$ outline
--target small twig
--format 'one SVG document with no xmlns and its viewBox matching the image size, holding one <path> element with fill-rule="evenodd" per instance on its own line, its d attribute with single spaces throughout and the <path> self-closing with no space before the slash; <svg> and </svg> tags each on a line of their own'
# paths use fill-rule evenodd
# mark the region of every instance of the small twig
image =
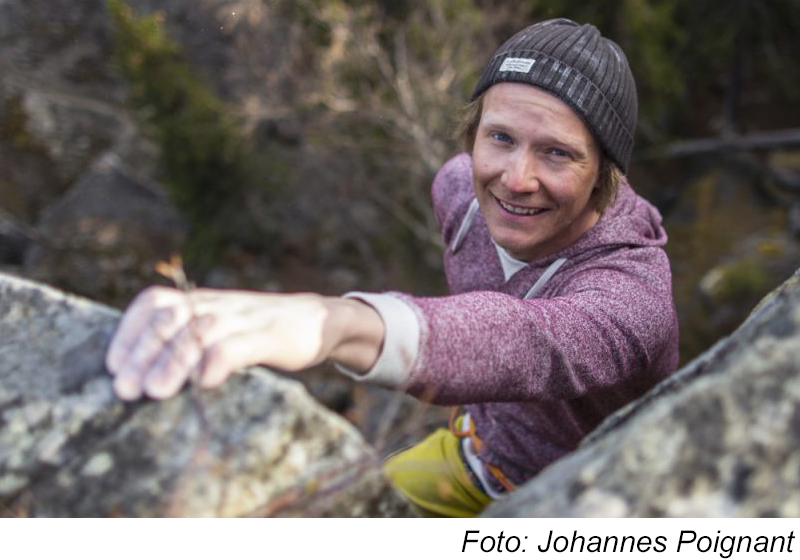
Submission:
<svg viewBox="0 0 800 560">
<path fill-rule="evenodd" d="M 400 203 L 387 195 L 381 191 L 375 191 L 371 193 L 371 198 L 397 219 L 416 237 L 423 242 L 439 249 L 443 249 L 444 245 L 439 235 L 417 219 Z"/>
<path fill-rule="evenodd" d="M 186 299 L 190 314 L 189 328 L 195 343 L 201 348 L 203 347 L 201 335 L 194 327 L 193 321 L 198 315 L 194 305 L 193 296 L 196 286 L 187 278 L 180 255 L 172 255 L 169 261 L 163 261 L 156 264 L 155 268 L 158 273 L 172 281 L 178 289 L 186 293 Z M 202 457 L 207 450 L 206 444 L 210 439 L 211 435 L 210 426 L 203 404 L 198 375 L 203 369 L 205 355 L 203 352 L 198 369 L 191 372 L 189 394 L 189 400 L 198 420 L 200 436 L 195 443 L 191 456 L 190 465 L 200 466 Z M 175 493 L 167 510 L 173 517 L 179 510 L 179 498 L 181 494 L 180 489 Z M 217 516 L 224 510 L 224 506 L 227 500 L 227 484 L 222 484 L 222 495 L 217 510 Z"/>
</svg>

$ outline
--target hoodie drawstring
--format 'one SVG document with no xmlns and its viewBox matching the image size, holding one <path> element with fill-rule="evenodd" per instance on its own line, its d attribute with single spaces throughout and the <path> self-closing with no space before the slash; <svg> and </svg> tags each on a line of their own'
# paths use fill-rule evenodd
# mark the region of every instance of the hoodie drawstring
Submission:
<svg viewBox="0 0 800 560">
<path fill-rule="evenodd" d="M 527 300 L 535 298 L 536 295 L 544 286 L 568 260 L 565 258 L 559 258 L 551 264 L 527 292 L 523 299 Z"/>
<path fill-rule="evenodd" d="M 473 222 L 479 207 L 477 198 L 473 198 L 453 240 L 451 244 L 451 250 L 454 254 L 459 250 Z M 559 258 L 551 264 L 528 291 L 523 298 L 525 300 L 533 299 L 545 285 L 568 260 L 565 258 Z"/>
<path fill-rule="evenodd" d="M 471 226 L 479 206 L 478 203 L 477 198 L 473 198 L 469 206 L 465 216 L 461 224 L 451 245 L 451 250 L 453 253 L 457 252 Z"/>
</svg>

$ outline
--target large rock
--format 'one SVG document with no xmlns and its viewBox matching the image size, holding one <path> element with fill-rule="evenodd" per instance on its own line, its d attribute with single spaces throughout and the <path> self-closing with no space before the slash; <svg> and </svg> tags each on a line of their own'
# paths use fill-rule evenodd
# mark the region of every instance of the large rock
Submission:
<svg viewBox="0 0 800 560">
<path fill-rule="evenodd" d="M 382 477 L 378 460 L 353 427 L 312 400 L 299 383 L 278 377 L 264 370 L 253 370 L 230 381 L 222 390 L 210 392 L 187 391 L 166 402 L 123 403 L 113 395 L 110 379 L 102 366 L 105 347 L 120 315 L 116 311 L 26 280 L 0 275 L 0 515 L 51 516 L 241 516 L 253 515 L 382 516 L 410 515 L 410 509 Z"/>
<path fill-rule="evenodd" d="M 554 464 L 516 492 L 486 510 L 485 516 L 695 516 L 800 516 L 800 271 L 762 302 L 739 329 L 637 401 L 610 417 L 572 454 Z"/>
</svg>

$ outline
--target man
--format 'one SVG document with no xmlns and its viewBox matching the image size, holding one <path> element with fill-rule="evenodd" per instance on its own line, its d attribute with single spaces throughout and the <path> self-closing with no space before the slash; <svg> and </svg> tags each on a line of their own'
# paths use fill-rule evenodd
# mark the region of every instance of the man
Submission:
<svg viewBox="0 0 800 560">
<path fill-rule="evenodd" d="M 106 357 L 118 394 L 125 399 L 170 397 L 190 378 L 207 387 L 219 385 L 233 370 L 256 363 L 294 372 L 330 359 L 352 377 L 426 396 L 438 404 L 466 405 L 466 414 L 416 446 L 387 460 L 386 474 L 423 513 L 431 515 L 472 515 L 570 450 L 606 416 L 633 399 L 674 370 L 677 364 L 677 324 L 672 298 L 669 262 L 662 248 L 667 239 L 657 210 L 634 193 L 623 177 L 630 161 L 637 110 L 635 84 L 623 52 L 592 26 L 561 19 L 534 24 L 508 40 L 490 60 L 476 88 L 460 128 L 467 152 L 446 163 L 433 183 L 433 203 L 447 246 L 443 259 L 452 296 L 426 299 L 398 293 L 374 294 L 352 293 L 338 299 L 311 294 L 282 295 L 203 290 L 190 294 L 154 287 L 138 297 L 124 316 Z"/>
</svg>

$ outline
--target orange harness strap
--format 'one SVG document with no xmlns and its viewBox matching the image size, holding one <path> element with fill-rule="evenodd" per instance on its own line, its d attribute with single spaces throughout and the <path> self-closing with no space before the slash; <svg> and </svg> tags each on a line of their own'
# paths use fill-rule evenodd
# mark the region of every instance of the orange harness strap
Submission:
<svg viewBox="0 0 800 560">
<path fill-rule="evenodd" d="M 468 429 L 457 430 L 455 426 L 459 408 L 456 406 L 451 409 L 449 423 L 449 429 L 457 438 L 470 437 L 474 449 L 477 453 L 481 450 L 483 445 L 481 439 L 476 435 L 475 426 L 470 418 Z M 492 465 L 484 463 L 485 467 L 506 490 L 510 492 L 516 489 L 514 484 L 510 482 L 500 469 Z"/>
</svg>

